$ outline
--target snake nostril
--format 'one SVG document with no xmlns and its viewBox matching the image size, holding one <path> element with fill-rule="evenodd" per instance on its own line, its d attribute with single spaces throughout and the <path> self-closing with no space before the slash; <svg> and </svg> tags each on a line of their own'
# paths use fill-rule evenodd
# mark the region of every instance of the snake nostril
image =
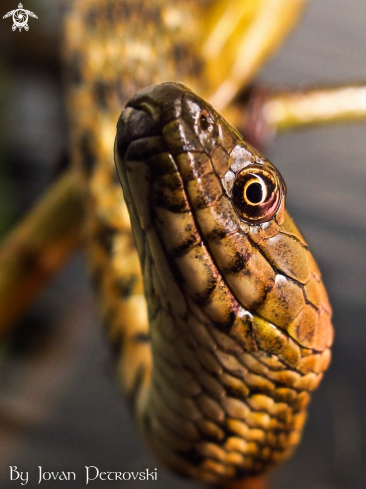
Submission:
<svg viewBox="0 0 366 489">
<path fill-rule="evenodd" d="M 155 120 L 156 119 L 158 114 L 157 111 L 156 107 L 146 101 L 144 101 L 135 106 L 136 109 L 141 110 L 145 112 L 149 115 Z"/>
<path fill-rule="evenodd" d="M 139 95 L 139 93 L 130 99 L 126 105 L 126 109 L 131 108 L 135 110 L 140 111 L 147 115 L 156 123 L 158 123 L 160 116 L 161 111 L 159 106 L 150 95 L 144 94 Z"/>
</svg>

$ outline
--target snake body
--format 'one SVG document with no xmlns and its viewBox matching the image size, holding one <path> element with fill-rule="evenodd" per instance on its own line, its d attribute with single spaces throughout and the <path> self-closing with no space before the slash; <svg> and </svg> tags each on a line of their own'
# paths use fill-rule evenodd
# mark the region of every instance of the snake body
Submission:
<svg viewBox="0 0 366 489">
<path fill-rule="evenodd" d="M 208 482 L 240 478 L 260 472 L 289 456 L 300 439 L 311 391 L 317 387 L 329 362 L 332 339 L 331 310 L 319 271 L 305 241 L 285 209 L 285 183 L 276 168 L 241 139 L 240 135 L 209 105 L 182 84 L 166 83 L 138 91 L 119 118 L 115 149 L 117 169 L 123 187 L 124 199 L 112 164 L 111 149 L 120 108 L 137 90 L 160 81 L 181 78 L 194 87 L 199 83 L 201 61 L 190 39 L 199 39 L 200 4 L 181 0 L 168 10 L 164 2 L 100 1 L 77 0 L 67 16 L 65 56 L 69 75 L 69 99 L 73 131 L 72 152 L 84 186 L 86 205 L 86 230 L 91 270 L 100 294 L 102 312 L 111 341 L 116 349 L 121 379 L 145 438 L 161 461 L 179 473 Z M 140 9 L 151 22 L 141 24 Z M 134 238 L 131 233 L 127 208 L 130 214 Z M 191 30 L 191 37 L 184 31 L 187 24 Z"/>
</svg>

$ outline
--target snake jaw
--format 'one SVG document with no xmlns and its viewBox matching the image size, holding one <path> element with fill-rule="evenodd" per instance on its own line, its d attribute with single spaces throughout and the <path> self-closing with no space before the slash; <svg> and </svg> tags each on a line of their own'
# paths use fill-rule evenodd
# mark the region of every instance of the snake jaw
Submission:
<svg viewBox="0 0 366 489">
<path fill-rule="evenodd" d="M 331 312 L 318 270 L 305 242 L 285 210 L 285 185 L 278 171 L 265 159 L 242 140 L 241 136 L 206 103 L 181 84 L 168 83 L 159 86 L 149 87 L 133 97 L 119 118 L 115 149 L 116 164 L 131 216 L 131 221 L 140 258 L 149 313 L 152 353 L 161 355 L 164 360 L 154 360 L 150 401 L 153 407 L 146 408 L 149 421 L 145 427 L 148 439 L 157 446 L 162 459 L 175 469 L 203 479 L 207 464 L 207 444 L 213 443 L 226 453 L 239 448 L 233 440 L 239 433 L 235 421 L 259 430 L 263 435 L 255 453 L 259 462 L 249 464 L 250 452 L 246 453 L 241 465 L 229 477 L 240 478 L 244 473 L 257 472 L 287 456 L 297 442 L 305 419 L 304 410 L 309 398 L 307 392 L 316 388 L 330 360 L 330 346 L 332 341 Z M 243 175 L 254 175 L 257 170 L 263 181 L 268 178 L 268 192 L 256 200 L 255 192 L 247 195 L 253 205 L 268 204 L 269 216 L 258 223 L 250 216 L 244 219 L 235 207 L 236 184 Z M 190 420 L 186 427 L 196 438 L 197 428 L 202 441 L 179 444 L 176 438 L 167 436 L 156 409 L 162 403 L 172 404 L 176 414 Z M 219 427 L 217 433 L 224 427 L 228 434 L 218 435 L 214 443 L 199 421 L 202 417 Z M 168 378 L 168 366 L 172 367 L 179 382 L 178 394 Z M 285 403 L 286 421 L 278 419 L 275 411 Z M 206 393 L 215 384 L 213 399 Z M 169 446 L 167 450 L 158 439 L 160 435 Z"/>
</svg>

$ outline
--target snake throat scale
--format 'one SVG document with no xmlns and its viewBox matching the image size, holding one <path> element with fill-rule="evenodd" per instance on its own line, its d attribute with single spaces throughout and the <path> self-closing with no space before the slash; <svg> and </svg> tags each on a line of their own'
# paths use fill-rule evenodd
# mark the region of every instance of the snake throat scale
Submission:
<svg viewBox="0 0 366 489">
<path fill-rule="evenodd" d="M 181 0 L 172 4 L 161 1 L 74 0 L 66 12 L 64 56 L 71 131 L 71 152 L 85 197 L 85 233 L 91 273 L 97 288 L 103 320 L 115 351 L 120 379 L 143 435 L 160 461 L 180 474 L 210 483 L 238 479 L 259 473 L 290 456 L 300 439 L 311 391 L 317 387 L 330 362 L 332 338 L 331 310 L 318 268 L 305 241 L 285 209 L 286 185 L 277 169 L 241 138 L 240 134 L 186 84 L 199 92 L 204 64 L 198 53 L 203 8 L 211 2 Z M 112 151 L 117 119 L 115 146 L 116 173 Z M 183 80 L 186 85 L 170 82 L 166 80 Z"/>
</svg>

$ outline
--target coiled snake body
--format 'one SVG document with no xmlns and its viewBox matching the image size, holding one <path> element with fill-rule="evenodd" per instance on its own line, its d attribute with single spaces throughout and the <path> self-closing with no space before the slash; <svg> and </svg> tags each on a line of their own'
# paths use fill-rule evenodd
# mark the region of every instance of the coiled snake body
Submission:
<svg viewBox="0 0 366 489">
<path fill-rule="evenodd" d="M 285 185 L 278 171 L 243 139 L 213 108 L 181 84 L 168 83 L 144 89 L 131 99 L 119 120 L 116 142 L 116 162 L 130 216 L 141 267 L 148 314 L 147 318 L 138 261 L 129 226 L 127 210 L 111 160 L 115 123 L 122 104 L 138 89 L 168 79 L 182 78 L 195 87 L 200 74 L 200 57 L 190 56 L 190 64 L 184 63 L 184 54 L 193 48 L 177 17 L 159 1 L 144 6 L 146 18 L 159 19 L 159 36 L 139 23 L 139 2 L 100 1 L 97 8 L 92 2 L 77 0 L 66 19 L 67 56 L 70 76 L 69 95 L 73 125 L 73 153 L 85 185 L 87 232 L 92 272 L 102 297 L 101 305 L 110 338 L 118 350 L 119 370 L 126 393 L 133 402 L 135 413 L 146 439 L 162 462 L 178 472 L 210 483 L 260 472 L 289 455 L 298 442 L 305 419 L 310 390 L 316 389 L 329 362 L 332 339 L 331 311 L 318 269 L 302 236 L 285 210 Z M 199 5 L 181 0 L 174 8 L 193 30 L 198 29 Z"/>
</svg>

